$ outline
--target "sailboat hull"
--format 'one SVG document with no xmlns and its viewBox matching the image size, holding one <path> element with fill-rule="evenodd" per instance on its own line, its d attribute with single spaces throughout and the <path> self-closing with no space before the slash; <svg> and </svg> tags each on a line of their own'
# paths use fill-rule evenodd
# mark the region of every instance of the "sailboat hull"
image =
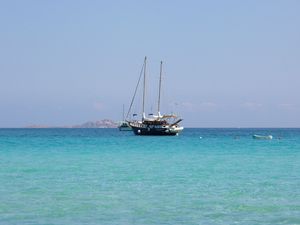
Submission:
<svg viewBox="0 0 300 225">
<path fill-rule="evenodd" d="M 132 129 L 135 135 L 144 135 L 161 136 L 173 136 L 177 134 L 178 133 L 169 132 L 169 130 L 167 129 L 155 129 L 139 128 L 133 128 L 132 126 Z"/>
<path fill-rule="evenodd" d="M 145 126 L 141 124 L 134 124 L 130 123 L 130 125 L 135 135 L 140 135 L 165 136 L 173 136 L 178 135 L 179 132 L 182 131 L 183 128 L 178 128 L 180 129 L 167 127 L 159 126 L 154 126 L 156 127 L 150 126 Z"/>
</svg>

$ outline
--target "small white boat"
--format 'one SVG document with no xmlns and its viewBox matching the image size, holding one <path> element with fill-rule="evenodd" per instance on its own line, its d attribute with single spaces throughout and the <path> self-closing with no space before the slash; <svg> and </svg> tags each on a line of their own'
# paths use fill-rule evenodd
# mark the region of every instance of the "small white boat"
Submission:
<svg viewBox="0 0 300 225">
<path fill-rule="evenodd" d="M 121 121 L 119 127 L 118 125 L 119 131 L 132 131 L 132 129 L 127 121 Z"/>
<path fill-rule="evenodd" d="M 123 119 L 119 124 L 118 129 L 119 127 L 119 131 L 132 131 L 132 129 L 129 124 L 125 119 L 124 115 L 124 111 L 125 109 L 123 104 Z"/>
<path fill-rule="evenodd" d="M 269 140 L 273 139 L 273 136 L 271 135 L 264 136 L 262 135 L 253 135 L 253 139 L 268 140 Z"/>
</svg>

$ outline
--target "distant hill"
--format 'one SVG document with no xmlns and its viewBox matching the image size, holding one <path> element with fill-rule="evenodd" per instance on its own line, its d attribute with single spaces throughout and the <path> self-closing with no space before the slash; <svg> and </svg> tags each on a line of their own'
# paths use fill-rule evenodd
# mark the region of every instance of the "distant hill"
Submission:
<svg viewBox="0 0 300 225">
<path fill-rule="evenodd" d="M 107 119 L 102 119 L 104 120 L 94 121 L 89 121 L 82 124 L 77 125 L 65 126 L 57 126 L 39 125 L 31 125 L 24 127 L 27 128 L 116 128 L 118 125 L 119 124 L 111 120 Z"/>
<path fill-rule="evenodd" d="M 96 121 L 89 121 L 80 125 L 75 125 L 71 127 L 73 128 L 115 128 L 119 125 L 117 123 L 111 120 L 107 119 L 102 119 L 104 120 Z"/>
</svg>

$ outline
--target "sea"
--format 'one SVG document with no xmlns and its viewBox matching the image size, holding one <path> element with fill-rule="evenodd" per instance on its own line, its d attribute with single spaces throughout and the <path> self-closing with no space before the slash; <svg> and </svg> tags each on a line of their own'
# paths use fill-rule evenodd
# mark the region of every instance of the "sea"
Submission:
<svg viewBox="0 0 300 225">
<path fill-rule="evenodd" d="M 116 129 L 0 129 L 0 225 L 69 224 L 89 224 L 112 225 L 134 224 L 143 225 L 161 224 L 165 225 L 222 224 L 300 224 L 300 129 L 205 129 L 187 128 L 178 136 L 136 136 L 131 132 L 121 132 Z M 254 134 L 274 136 L 272 140 L 258 140 L 251 138 Z"/>
</svg>

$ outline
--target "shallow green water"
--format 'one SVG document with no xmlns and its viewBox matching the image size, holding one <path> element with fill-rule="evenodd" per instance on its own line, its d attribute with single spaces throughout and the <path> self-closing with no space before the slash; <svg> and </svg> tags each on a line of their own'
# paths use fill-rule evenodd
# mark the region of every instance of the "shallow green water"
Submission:
<svg viewBox="0 0 300 225">
<path fill-rule="evenodd" d="M 0 129 L 0 224 L 208 224 L 300 224 L 300 129 L 186 129 L 179 137 L 143 137 L 135 136 L 130 132 L 120 132 L 115 129 Z M 252 140 L 252 134 L 273 134 L 274 140 Z"/>
</svg>

